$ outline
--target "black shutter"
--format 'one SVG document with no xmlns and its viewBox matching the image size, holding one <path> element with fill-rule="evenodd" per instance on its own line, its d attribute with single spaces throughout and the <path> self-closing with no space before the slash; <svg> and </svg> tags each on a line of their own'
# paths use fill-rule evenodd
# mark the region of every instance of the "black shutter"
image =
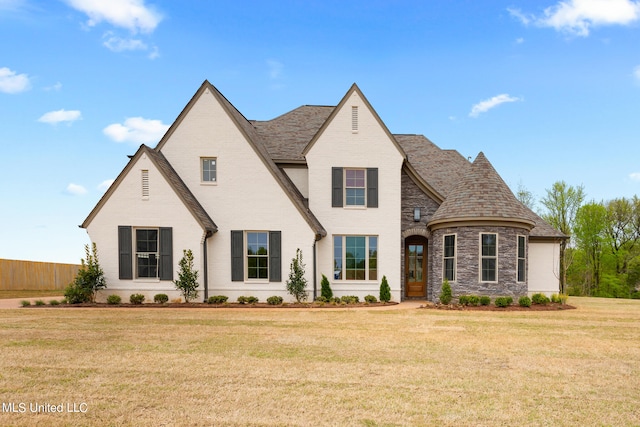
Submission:
<svg viewBox="0 0 640 427">
<path fill-rule="evenodd" d="M 378 168 L 367 168 L 367 207 L 374 208 L 378 208 Z"/>
<path fill-rule="evenodd" d="M 231 281 L 244 281 L 244 264 L 243 266 L 244 254 L 243 245 L 244 235 L 243 231 L 233 230 L 231 232 Z"/>
<path fill-rule="evenodd" d="M 167 227 L 165 228 L 160 228 L 159 241 L 159 253 L 160 257 L 159 262 L 159 276 L 160 280 L 173 280 L 173 260 L 172 253 L 173 255 L 172 240 L 172 227 Z"/>
<path fill-rule="evenodd" d="M 281 231 L 270 231 L 269 234 L 269 282 L 278 282 L 282 281 L 281 276 Z"/>
<path fill-rule="evenodd" d="M 118 247 L 119 253 L 118 257 L 119 261 L 119 279 L 124 280 L 129 280 L 133 278 L 132 263 L 132 226 L 118 226 Z"/>
<path fill-rule="evenodd" d="M 343 207 L 343 168 L 333 167 L 332 170 L 332 207 Z"/>
</svg>

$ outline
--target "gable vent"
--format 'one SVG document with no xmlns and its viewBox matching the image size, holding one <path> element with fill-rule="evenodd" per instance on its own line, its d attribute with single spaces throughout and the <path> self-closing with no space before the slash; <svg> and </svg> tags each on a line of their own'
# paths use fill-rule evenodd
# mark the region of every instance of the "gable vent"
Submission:
<svg viewBox="0 0 640 427">
<path fill-rule="evenodd" d="M 142 175 L 141 173 L 142 181 L 142 195 L 143 199 L 148 199 L 149 197 L 149 171 L 147 170 L 142 170 Z"/>
<path fill-rule="evenodd" d="M 352 106 L 352 132 L 357 132 L 358 130 L 358 107 L 356 106 Z"/>
</svg>

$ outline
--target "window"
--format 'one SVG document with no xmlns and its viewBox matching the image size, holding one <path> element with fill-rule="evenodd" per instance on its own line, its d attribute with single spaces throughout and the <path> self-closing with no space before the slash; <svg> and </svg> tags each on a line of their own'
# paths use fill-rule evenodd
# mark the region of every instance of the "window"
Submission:
<svg viewBox="0 0 640 427">
<path fill-rule="evenodd" d="M 377 280 L 377 266 L 378 236 L 344 236 L 336 235 L 334 238 L 334 280 Z"/>
<path fill-rule="evenodd" d="M 481 234 L 481 281 L 486 282 L 497 282 L 497 234 Z"/>
<path fill-rule="evenodd" d="M 268 243 L 268 232 L 247 232 L 246 234 L 247 279 L 257 279 L 268 280 L 269 276 L 268 271 L 269 258 Z"/>
<path fill-rule="evenodd" d="M 456 250 L 455 246 L 456 240 L 456 234 L 450 235 L 444 235 L 443 262 L 443 275 L 444 279 L 451 281 L 456 281 Z"/>
<path fill-rule="evenodd" d="M 365 176 L 365 169 L 345 169 L 345 206 L 365 206 L 366 181 Z"/>
<path fill-rule="evenodd" d="M 358 129 L 358 107 L 356 106 L 352 106 L 352 131 L 353 133 L 357 133 Z"/>
<path fill-rule="evenodd" d="M 526 236 L 517 236 L 517 282 L 526 282 Z"/>
<path fill-rule="evenodd" d="M 158 278 L 158 229 L 135 229 L 136 240 L 135 244 L 136 252 L 136 278 Z"/>
<path fill-rule="evenodd" d="M 217 158 L 201 158 L 202 170 L 202 182 L 208 183 L 217 182 Z"/>
<path fill-rule="evenodd" d="M 142 194 L 143 199 L 148 199 L 149 197 L 149 171 L 147 170 L 142 170 L 141 172 Z"/>
</svg>

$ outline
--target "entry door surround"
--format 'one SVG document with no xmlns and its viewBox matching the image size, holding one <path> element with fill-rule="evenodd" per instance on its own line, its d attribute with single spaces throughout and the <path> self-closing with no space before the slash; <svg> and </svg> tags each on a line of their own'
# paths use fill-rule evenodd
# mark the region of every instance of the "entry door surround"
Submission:
<svg viewBox="0 0 640 427">
<path fill-rule="evenodd" d="M 427 270 L 427 239 L 421 236 L 410 236 L 405 239 L 405 254 L 404 258 L 405 262 L 405 293 L 408 298 L 426 298 Z"/>
</svg>

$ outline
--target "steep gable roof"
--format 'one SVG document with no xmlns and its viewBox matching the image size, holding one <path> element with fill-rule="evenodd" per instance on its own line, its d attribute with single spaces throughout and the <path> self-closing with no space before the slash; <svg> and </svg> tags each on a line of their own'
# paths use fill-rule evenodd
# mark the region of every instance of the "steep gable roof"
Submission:
<svg viewBox="0 0 640 427">
<path fill-rule="evenodd" d="M 198 99 L 207 92 L 211 93 L 228 115 L 249 144 L 264 164 L 311 228 L 315 232 L 317 240 L 327 235 L 327 232 L 312 212 L 306 207 L 304 199 L 294 185 L 276 165 L 266 148 L 262 138 L 256 129 L 212 84 L 205 80 L 199 89 L 155 148 L 156 152 L 160 152 L 162 148 L 173 133 L 184 119 Z"/>
<path fill-rule="evenodd" d="M 467 171 L 457 182 L 456 186 L 449 192 L 446 199 L 435 213 L 428 224 L 431 228 L 444 226 L 452 223 L 476 221 L 507 222 L 516 224 L 531 230 L 535 224 L 531 216 L 531 212 L 516 198 L 506 184 L 498 174 L 482 152 L 481 152 Z"/>
<path fill-rule="evenodd" d="M 143 144 L 131 158 L 129 162 L 100 200 L 82 224 L 81 228 L 87 228 L 95 216 L 115 191 L 122 181 L 142 155 L 147 155 L 186 207 L 200 225 L 208 234 L 216 232 L 218 230 L 217 226 L 167 160 L 162 153 L 155 151 Z"/>
</svg>

